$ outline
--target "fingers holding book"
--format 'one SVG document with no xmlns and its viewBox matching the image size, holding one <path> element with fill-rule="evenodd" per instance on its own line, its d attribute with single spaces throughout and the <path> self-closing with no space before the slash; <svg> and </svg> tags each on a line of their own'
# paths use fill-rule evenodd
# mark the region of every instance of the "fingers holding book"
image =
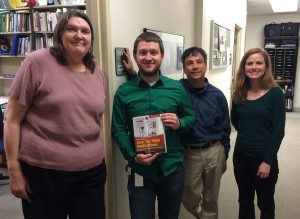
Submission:
<svg viewBox="0 0 300 219">
<path fill-rule="evenodd" d="M 135 162 L 140 164 L 149 165 L 161 154 L 159 153 L 156 153 L 152 154 L 137 154 L 135 158 Z"/>
</svg>

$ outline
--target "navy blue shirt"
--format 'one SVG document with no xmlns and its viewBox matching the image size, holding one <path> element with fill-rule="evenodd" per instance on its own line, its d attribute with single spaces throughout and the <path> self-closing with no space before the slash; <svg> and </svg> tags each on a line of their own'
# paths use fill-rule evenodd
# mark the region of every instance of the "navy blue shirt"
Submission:
<svg viewBox="0 0 300 219">
<path fill-rule="evenodd" d="M 220 140 L 225 148 L 226 157 L 227 157 L 230 149 L 230 135 L 231 131 L 229 113 L 227 101 L 222 91 L 210 84 L 206 78 L 205 79 L 206 85 L 201 88 L 193 88 L 190 84 L 187 79 L 181 79 L 180 82 L 186 90 L 191 103 L 196 113 L 196 124 L 193 129 L 184 135 L 183 139 L 184 143 L 188 145 Z"/>
</svg>

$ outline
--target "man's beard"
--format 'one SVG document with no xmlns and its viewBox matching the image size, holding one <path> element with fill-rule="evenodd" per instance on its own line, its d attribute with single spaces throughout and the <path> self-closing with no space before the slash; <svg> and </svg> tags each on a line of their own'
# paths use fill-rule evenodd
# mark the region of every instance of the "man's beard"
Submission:
<svg viewBox="0 0 300 219">
<path fill-rule="evenodd" d="M 143 68 L 139 68 L 139 73 L 143 75 L 145 77 L 151 77 L 157 74 L 160 68 L 161 64 L 158 65 L 152 70 L 151 71 L 143 70 Z"/>
</svg>

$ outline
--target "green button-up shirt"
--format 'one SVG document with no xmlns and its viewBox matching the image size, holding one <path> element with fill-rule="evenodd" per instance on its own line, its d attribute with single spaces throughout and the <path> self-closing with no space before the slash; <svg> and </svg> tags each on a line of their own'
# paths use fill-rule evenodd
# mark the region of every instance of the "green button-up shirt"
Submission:
<svg viewBox="0 0 300 219">
<path fill-rule="evenodd" d="M 180 135 L 192 128 L 195 122 L 196 117 L 188 99 L 186 92 L 182 86 L 178 81 L 171 79 L 160 74 L 159 80 L 152 87 L 138 76 L 130 81 L 120 86 L 117 91 L 114 98 L 112 121 L 112 133 L 124 157 L 128 161 L 128 165 L 138 174 L 150 179 L 154 179 L 160 169 L 165 176 L 166 176 L 174 172 L 179 164 L 183 162 L 183 146 Z M 151 165 L 144 165 L 136 163 L 134 159 L 136 155 L 134 144 L 134 139 L 132 118 L 138 116 L 142 116 L 154 114 L 162 114 L 164 113 L 175 113 L 178 117 L 180 121 L 180 126 L 176 131 L 166 126 L 165 128 L 167 151 L 154 160 Z"/>
</svg>

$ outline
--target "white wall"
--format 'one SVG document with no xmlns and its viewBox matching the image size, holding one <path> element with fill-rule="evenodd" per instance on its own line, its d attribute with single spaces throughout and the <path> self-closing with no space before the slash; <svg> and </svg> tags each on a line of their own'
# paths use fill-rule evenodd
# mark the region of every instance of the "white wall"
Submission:
<svg viewBox="0 0 300 219">
<path fill-rule="evenodd" d="M 249 16 L 247 20 L 247 29 L 246 36 L 245 49 L 247 50 L 254 47 L 259 47 L 263 48 L 264 46 L 264 27 L 265 25 L 273 22 L 277 23 L 292 22 L 299 22 L 300 20 L 300 14 L 277 14 L 279 15 L 257 16 Z M 294 103 L 294 109 L 299 110 L 300 110 L 300 53 L 298 50 L 298 55 L 297 68 L 296 75 Z"/>
<path fill-rule="evenodd" d="M 194 10 L 195 4 L 195 0 L 131 0 L 111 0 L 110 3 L 111 27 L 112 45 L 112 50 L 116 47 L 128 47 L 132 53 L 134 41 L 138 35 L 142 33 L 143 28 L 147 28 L 185 36 L 185 48 L 192 46 L 194 42 L 194 32 L 195 14 Z M 130 217 L 128 204 L 127 181 L 127 177 L 124 170 L 125 162 L 119 150 L 117 148 L 116 153 L 117 200 L 117 218 L 125 219 Z M 110 74 L 114 74 L 113 81 L 113 94 L 120 85 L 126 81 L 124 76 L 119 77 L 115 76 L 115 71 Z M 182 73 L 178 74 L 168 74 L 168 76 L 177 79 L 182 78 Z"/>
<path fill-rule="evenodd" d="M 204 0 L 203 11 L 202 39 L 202 48 L 209 52 L 210 50 L 210 32 L 211 20 L 214 20 L 214 22 L 230 30 L 231 34 L 230 44 L 231 46 L 230 51 L 232 55 L 233 51 L 233 45 L 235 25 L 237 25 L 242 28 L 242 40 L 240 41 L 244 42 L 245 35 L 246 19 L 246 0 Z M 230 96 L 231 92 L 230 90 L 232 75 L 232 64 L 224 69 L 210 70 L 205 74 L 211 83 L 223 91 L 229 103 L 231 100 Z M 241 54 L 243 54 L 244 48 L 242 43 L 240 50 Z"/>
<path fill-rule="evenodd" d="M 185 49 L 193 45 L 194 39 L 194 10 L 195 0 L 150 0 L 152 1 L 144 0 L 128 0 L 124 1 L 118 0 L 111 0 L 111 18 L 112 44 L 113 48 L 118 47 L 125 47 L 129 48 L 132 55 L 133 45 L 134 41 L 138 35 L 142 33 L 143 28 L 147 28 L 181 35 L 185 36 Z M 124 82 L 124 77 L 114 77 L 115 85 L 115 89 L 120 84 Z M 175 75 L 171 74 L 170 77 L 175 78 L 181 77 L 183 74 Z"/>
</svg>

